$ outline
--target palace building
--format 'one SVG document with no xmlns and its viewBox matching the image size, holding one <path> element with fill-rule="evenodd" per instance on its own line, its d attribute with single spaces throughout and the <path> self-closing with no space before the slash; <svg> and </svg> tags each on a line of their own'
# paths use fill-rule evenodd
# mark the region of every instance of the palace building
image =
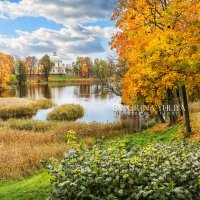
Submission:
<svg viewBox="0 0 200 200">
<path fill-rule="evenodd" d="M 53 64 L 54 64 L 50 73 L 51 74 L 66 74 L 66 69 L 65 65 L 62 61 L 61 56 L 60 58 L 57 54 L 57 52 L 54 52 L 52 56 L 50 56 L 50 59 Z"/>
</svg>

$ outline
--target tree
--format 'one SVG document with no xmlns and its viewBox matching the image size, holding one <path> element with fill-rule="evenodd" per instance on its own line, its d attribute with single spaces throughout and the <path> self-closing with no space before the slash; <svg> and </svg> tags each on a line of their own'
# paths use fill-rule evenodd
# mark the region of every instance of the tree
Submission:
<svg viewBox="0 0 200 200">
<path fill-rule="evenodd" d="M 75 62 L 72 64 L 73 70 L 75 74 L 75 75 L 79 75 L 86 78 L 86 77 L 89 78 L 89 77 L 92 73 L 92 62 L 90 58 L 88 57 L 77 57 L 76 62 Z"/>
<path fill-rule="evenodd" d="M 82 58 L 81 57 L 77 57 L 75 62 L 72 63 L 72 70 L 74 74 L 78 76 L 81 75 L 81 65 L 82 67 L 81 60 Z"/>
<path fill-rule="evenodd" d="M 88 66 L 85 62 L 81 67 L 81 73 L 82 77 L 85 77 L 86 78 L 89 70 Z"/>
<path fill-rule="evenodd" d="M 19 86 L 23 86 L 26 85 L 26 81 L 27 79 L 25 65 L 23 61 L 18 58 L 17 58 L 15 62 L 15 72 L 16 76 Z"/>
<path fill-rule="evenodd" d="M 123 85 L 122 102 L 131 106 L 135 103 L 153 104 L 157 106 L 163 103 L 168 99 L 168 103 L 173 107 L 174 101 L 174 91 L 181 88 L 183 95 L 183 100 L 185 108 L 186 136 L 189 136 L 191 131 L 190 127 L 186 88 L 194 77 L 198 71 L 197 67 L 199 63 L 199 25 L 198 16 L 199 2 L 196 0 L 170 0 L 120 0 L 116 9 L 113 15 L 113 20 L 117 20 L 116 26 L 121 30 L 113 38 L 112 43 L 112 47 L 116 49 L 120 60 L 125 61 L 128 70 L 124 78 Z M 170 124 L 174 124 L 175 120 L 174 115 L 170 115 Z"/>
<path fill-rule="evenodd" d="M 123 62 L 121 62 L 115 63 L 113 58 L 111 58 L 107 60 L 97 59 L 95 59 L 93 66 L 94 74 L 97 79 L 99 79 L 101 86 L 101 90 L 107 89 L 106 90 L 109 92 L 111 92 L 118 96 L 122 96 L 122 81 L 125 74 L 127 70 Z"/>
<path fill-rule="evenodd" d="M 35 73 L 35 69 L 37 64 L 37 58 L 34 56 L 29 56 L 25 58 L 25 63 L 27 74 L 32 75 L 36 74 Z"/>
<path fill-rule="evenodd" d="M 0 90 L 1 88 L 5 88 L 5 87 L 7 84 L 10 78 L 12 71 L 13 64 L 13 60 L 11 56 L 0 52 Z"/>
<path fill-rule="evenodd" d="M 53 66 L 53 63 L 51 61 L 49 56 L 47 55 L 45 55 L 41 58 L 40 63 L 40 64 L 42 68 L 42 70 L 44 74 L 45 79 L 48 81 L 48 78 L 51 70 Z"/>
</svg>

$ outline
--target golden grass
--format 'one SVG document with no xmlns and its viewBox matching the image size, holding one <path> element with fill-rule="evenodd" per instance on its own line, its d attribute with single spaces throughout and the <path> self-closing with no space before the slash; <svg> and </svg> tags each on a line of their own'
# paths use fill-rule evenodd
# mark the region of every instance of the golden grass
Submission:
<svg viewBox="0 0 200 200">
<path fill-rule="evenodd" d="M 39 133 L 35 134 L 34 132 L 26 131 L 18 131 L 10 129 L 0 128 L 0 179 L 22 178 L 24 176 L 42 169 L 42 164 L 39 162 L 42 160 L 48 159 L 53 156 L 58 157 L 62 157 L 63 153 L 67 148 L 67 144 L 62 140 L 57 139 L 55 134 L 51 133 Z"/>
<path fill-rule="evenodd" d="M 0 98 L 0 108 L 5 107 L 15 106 L 24 105 L 28 105 L 33 102 L 31 101 L 33 100 L 26 98 Z"/>
<path fill-rule="evenodd" d="M 191 113 L 200 112 L 200 101 L 196 101 L 194 102 L 190 102 L 189 105 L 189 110 Z"/>
<path fill-rule="evenodd" d="M 77 120 L 79 118 L 83 117 L 84 113 L 84 109 L 81 105 L 71 104 L 63 104 L 63 105 L 55 107 L 50 113 L 49 112 L 47 118 L 48 120 L 52 120 L 65 121 L 63 120 L 73 121 Z"/>
<path fill-rule="evenodd" d="M 192 133 L 194 134 L 192 134 L 190 139 L 193 140 L 200 141 L 200 112 L 196 112 L 192 114 L 192 116 L 191 120 L 192 118 L 191 122 L 192 120 L 191 124 L 192 128 Z"/>
<path fill-rule="evenodd" d="M 41 99 L 35 100 L 24 98 L 0 98 L 0 118 L 4 119 L 15 118 L 19 118 L 30 117 L 36 114 L 36 112 L 40 109 L 44 109 L 52 107 L 54 105 L 51 100 L 47 99 Z"/>
<path fill-rule="evenodd" d="M 49 125 L 49 122 L 31 122 L 31 120 L 27 120 L 10 120 L 6 122 L 0 121 L 0 179 L 16 179 L 21 178 L 27 175 L 41 170 L 43 166 L 40 162 L 42 160 L 47 160 L 52 157 L 61 158 L 63 154 L 67 149 L 67 144 L 65 140 L 67 134 L 69 130 L 73 130 L 84 140 L 84 144 L 89 145 L 93 143 L 95 137 L 103 136 L 107 137 L 118 136 L 126 133 L 126 129 L 119 124 L 101 124 L 93 123 L 89 124 L 73 122 L 54 122 L 50 129 L 41 131 L 42 129 L 42 125 L 47 126 Z M 33 128 L 29 128 L 32 126 L 41 126 L 37 131 Z M 27 123 L 29 124 L 27 129 Z M 15 124 L 13 128 L 13 123 Z"/>
<path fill-rule="evenodd" d="M 38 109 L 47 109 L 52 107 L 56 105 L 49 99 L 43 98 L 41 99 L 33 99 L 32 101 L 34 106 L 35 105 L 37 108 Z"/>
<path fill-rule="evenodd" d="M 154 126 L 148 129 L 150 131 L 148 132 L 156 133 L 160 133 L 161 131 L 165 131 L 169 129 L 169 127 L 168 123 L 164 123 L 160 124 L 156 124 L 156 126 Z"/>
</svg>

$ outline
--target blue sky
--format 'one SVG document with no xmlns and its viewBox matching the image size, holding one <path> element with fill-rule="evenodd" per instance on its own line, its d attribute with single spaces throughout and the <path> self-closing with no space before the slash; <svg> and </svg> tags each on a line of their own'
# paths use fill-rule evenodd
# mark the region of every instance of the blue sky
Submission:
<svg viewBox="0 0 200 200">
<path fill-rule="evenodd" d="M 40 28 L 41 27 L 57 30 L 61 29 L 63 27 L 62 24 L 56 24 L 55 22 L 48 20 L 43 17 L 32 17 L 26 16 L 28 17 L 21 17 L 13 19 L 0 19 L 0 34 L 3 35 L 12 36 L 17 37 L 18 33 L 17 35 L 16 30 L 21 30 L 31 32 L 36 30 Z"/>
<path fill-rule="evenodd" d="M 108 43 L 115 30 L 114 25 L 110 20 L 114 6 L 113 0 L 52 0 L 10 0 L 8 1 L 0 0 L 0 51 L 13 55 L 17 55 L 23 57 L 30 55 L 34 55 L 39 58 L 45 54 L 50 54 L 54 51 L 56 51 L 62 56 L 65 61 L 69 63 L 75 60 L 77 56 L 89 56 L 93 58 L 104 58 L 110 55 L 111 53 Z"/>
</svg>

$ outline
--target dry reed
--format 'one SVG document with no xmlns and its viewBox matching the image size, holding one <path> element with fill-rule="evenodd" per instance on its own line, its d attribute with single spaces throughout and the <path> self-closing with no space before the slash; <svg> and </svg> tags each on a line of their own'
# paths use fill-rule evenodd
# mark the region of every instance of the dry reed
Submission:
<svg viewBox="0 0 200 200">
<path fill-rule="evenodd" d="M 89 124 L 73 122 L 53 122 L 53 126 L 49 129 L 46 130 L 45 127 L 42 132 L 42 125 L 48 126 L 49 122 L 31 122 L 31 120 L 27 120 L 10 120 L 6 122 L 0 121 L 0 179 L 17 179 L 38 171 L 42 169 L 42 165 L 39 161 L 46 160 L 52 157 L 61 158 L 63 154 L 67 149 L 67 143 L 65 142 L 65 138 L 69 130 L 75 130 L 80 137 L 80 138 L 84 138 L 85 143 L 91 143 L 91 138 L 102 136 L 109 137 L 114 136 L 118 136 L 126 133 L 124 127 L 119 124 L 101 124 L 93 123 Z M 32 126 L 38 126 L 37 123 L 39 123 L 41 128 L 36 131 L 34 128 L 30 129 L 32 123 Z M 26 121 L 28 121 L 29 126 L 27 131 Z"/>
</svg>

